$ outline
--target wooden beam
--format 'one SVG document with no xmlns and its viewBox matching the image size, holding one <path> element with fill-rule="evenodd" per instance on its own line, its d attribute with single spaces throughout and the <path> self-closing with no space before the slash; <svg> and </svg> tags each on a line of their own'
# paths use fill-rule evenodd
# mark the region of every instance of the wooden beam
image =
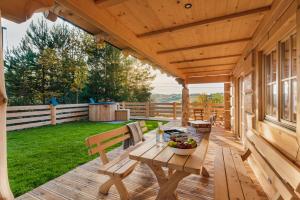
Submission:
<svg viewBox="0 0 300 200">
<path fill-rule="evenodd" d="M 102 8 L 109 7 L 120 4 L 126 1 L 127 0 L 95 0 L 95 4 L 98 4 L 96 5 Z"/>
<path fill-rule="evenodd" d="M 216 46 L 232 44 L 247 42 L 251 40 L 251 38 L 243 38 L 241 39 L 237 39 L 225 41 L 219 42 L 210 43 L 204 44 L 196 45 L 185 47 L 170 49 L 162 50 L 157 52 L 157 54 L 163 54 L 175 52 L 182 51 L 191 50 L 196 49 L 209 47 Z"/>
<path fill-rule="evenodd" d="M 230 66 L 237 64 L 235 63 L 225 63 L 221 64 L 217 64 L 205 65 L 199 66 L 185 67 L 180 67 L 176 69 L 183 69 L 181 70 L 190 69 L 196 69 L 206 67 L 214 67 L 221 66 L 225 66 L 232 65 Z"/>
<path fill-rule="evenodd" d="M 234 13 L 227 15 L 217 17 L 208 19 L 206 19 L 194 22 L 171 27 L 153 31 L 145 33 L 138 35 L 139 38 L 146 38 L 150 37 L 159 36 L 166 33 L 178 31 L 199 26 L 204 26 L 216 23 L 228 22 L 229 21 L 237 19 L 242 19 L 254 16 L 259 14 L 260 15 L 271 9 L 271 6 L 264 6 L 266 7 L 262 7 L 250 10 Z"/>
<path fill-rule="evenodd" d="M 201 76 L 216 75 L 228 75 L 232 73 L 232 70 L 213 70 L 215 71 L 210 71 L 194 72 L 186 72 L 183 74 L 185 74 L 189 77 L 187 78 Z"/>
<path fill-rule="evenodd" d="M 0 21 L 0 199 L 10 200 L 14 199 L 13 195 L 10 189 L 8 178 L 7 161 L 7 145 L 6 126 L 6 118 L 7 98 L 5 86 L 4 70 L 3 55 L 2 33 L 1 19 Z M 0 19 L 1 17 L 1 9 L 0 11 Z"/>
<path fill-rule="evenodd" d="M 159 55 L 151 48 L 151 44 L 136 37 L 136 35 L 110 13 L 105 9 L 100 9 L 96 6 L 94 1 L 80 0 L 56 0 L 57 4 L 63 7 L 68 8 L 69 11 L 87 21 L 91 24 L 100 29 L 106 33 L 110 35 L 117 40 L 122 44 L 127 47 L 133 50 L 143 57 L 147 58 L 156 65 L 158 65 L 161 69 L 174 76 L 184 78 L 180 71 L 174 68 L 164 56 Z"/>
<path fill-rule="evenodd" d="M 170 64 L 177 64 L 181 63 L 194 62 L 208 60 L 220 59 L 229 58 L 238 57 L 242 55 L 243 54 L 231 54 L 233 55 L 217 56 L 213 57 L 199 58 L 191 59 L 183 60 L 171 61 Z"/>
<path fill-rule="evenodd" d="M 54 0 L 34 0 L 28 1 L 22 0 L 24 1 L 16 0 L 0 0 L 0 5 L 2 16 L 3 17 L 17 23 L 20 23 L 25 21 L 31 17 L 33 13 L 38 11 L 40 12 L 45 11 L 52 7 L 54 4 Z"/>
<path fill-rule="evenodd" d="M 232 70 L 233 68 L 233 66 L 217 66 L 215 67 L 205 67 L 201 68 L 189 69 L 181 69 L 181 70 L 183 73 L 184 74 L 188 72 L 198 73 L 211 71 L 214 70 L 214 71 L 219 70 Z"/>
<path fill-rule="evenodd" d="M 187 78 L 186 81 L 188 84 L 192 84 L 209 83 L 225 83 L 230 82 L 230 76 L 228 75 L 223 75 L 221 76 L 209 76 L 199 77 L 195 77 Z"/>
</svg>

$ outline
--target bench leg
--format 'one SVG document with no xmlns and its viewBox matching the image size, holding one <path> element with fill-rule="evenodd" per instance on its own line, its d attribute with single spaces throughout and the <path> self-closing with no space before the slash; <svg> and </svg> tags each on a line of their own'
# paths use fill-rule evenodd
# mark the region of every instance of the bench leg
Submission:
<svg viewBox="0 0 300 200">
<path fill-rule="evenodd" d="M 201 175 L 205 177 L 209 177 L 210 176 L 206 168 L 204 167 L 202 167 L 201 174 Z"/>
<path fill-rule="evenodd" d="M 114 178 L 114 184 L 116 187 L 119 193 L 120 197 L 121 200 L 129 200 L 129 194 L 123 182 L 122 183 L 122 179 L 118 178 Z"/>
<path fill-rule="evenodd" d="M 178 199 L 176 191 L 178 184 L 182 179 L 191 174 L 188 173 L 183 171 L 175 171 L 169 178 L 167 181 L 161 184 L 158 195 L 156 199 L 159 200 L 167 200 L 165 199 L 172 200 L 176 200 Z"/>
<path fill-rule="evenodd" d="M 241 154 L 242 161 L 245 161 L 251 154 L 251 152 L 248 148 L 247 150 L 242 156 Z"/>
<path fill-rule="evenodd" d="M 107 195 L 109 190 L 114 183 L 114 180 L 111 178 L 108 180 L 100 186 L 99 191 L 99 193 L 106 195 Z"/>
<path fill-rule="evenodd" d="M 100 186 L 99 191 L 101 194 L 106 195 L 108 194 L 109 190 L 110 189 L 112 185 L 116 185 L 115 186 L 119 194 L 121 200 L 129 200 L 129 194 L 121 178 L 112 177 L 108 180 Z"/>
</svg>

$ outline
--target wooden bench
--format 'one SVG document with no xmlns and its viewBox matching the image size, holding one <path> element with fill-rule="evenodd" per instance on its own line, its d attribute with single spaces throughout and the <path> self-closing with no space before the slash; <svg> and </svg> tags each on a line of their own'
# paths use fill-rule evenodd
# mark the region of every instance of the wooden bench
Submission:
<svg viewBox="0 0 300 200">
<path fill-rule="evenodd" d="M 86 139 L 86 144 L 89 148 L 89 155 L 99 154 L 103 165 L 100 166 L 99 173 L 106 175 L 110 177 L 110 179 L 100 186 L 99 191 L 102 194 L 107 194 L 112 185 L 115 185 L 120 195 L 120 199 L 125 200 L 129 199 L 129 195 L 127 190 L 122 180 L 126 177 L 131 174 L 138 162 L 133 160 L 129 160 L 129 154 L 132 150 L 136 148 L 142 144 L 142 141 L 138 144 L 127 149 L 123 154 L 116 158 L 110 161 L 107 156 L 105 150 L 106 149 L 116 144 L 124 141 L 130 138 L 129 130 L 127 126 L 123 126 L 123 127 L 106 132 L 91 136 Z"/>
<path fill-rule="evenodd" d="M 259 196 L 251 179 L 247 174 L 244 164 L 240 155 L 229 148 L 221 148 L 221 147 L 217 149 L 214 167 L 215 167 L 215 199 L 218 200 L 245 200 L 249 199 L 253 200 L 257 199 L 261 199 Z"/>
</svg>

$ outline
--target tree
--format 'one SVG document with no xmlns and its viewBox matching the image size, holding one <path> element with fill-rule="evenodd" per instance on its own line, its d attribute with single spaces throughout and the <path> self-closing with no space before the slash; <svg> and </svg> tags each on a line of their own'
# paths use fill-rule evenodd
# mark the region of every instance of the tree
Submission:
<svg viewBox="0 0 300 200">
<path fill-rule="evenodd" d="M 86 102 L 89 97 L 93 97 L 99 100 L 130 101 L 144 101 L 150 99 L 151 81 L 154 77 L 149 73 L 149 67 L 142 65 L 135 59 L 131 57 L 127 58 L 123 56 L 120 50 L 108 44 L 103 46 L 98 44 L 92 36 L 77 28 L 69 26 L 65 24 L 56 24 L 51 27 L 49 27 L 44 19 L 40 19 L 36 22 L 32 22 L 20 44 L 6 53 L 5 58 L 6 81 L 10 105 L 47 104 L 48 100 L 53 96 L 58 98 L 61 103 Z"/>
<path fill-rule="evenodd" d="M 142 65 L 135 59 L 131 57 L 127 58 L 122 55 L 121 51 L 109 45 L 99 46 L 90 36 L 86 36 L 85 40 L 86 48 L 86 52 L 88 56 L 87 62 L 90 68 L 89 75 L 89 79 L 87 87 L 87 97 L 93 97 L 101 101 L 113 100 L 114 101 L 145 101 L 150 99 L 151 83 L 154 77 L 149 71 L 149 67 Z"/>
</svg>

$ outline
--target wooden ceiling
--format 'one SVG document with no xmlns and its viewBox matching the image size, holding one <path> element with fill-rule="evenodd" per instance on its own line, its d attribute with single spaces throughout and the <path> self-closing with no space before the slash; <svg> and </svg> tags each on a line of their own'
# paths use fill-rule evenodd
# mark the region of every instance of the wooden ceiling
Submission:
<svg viewBox="0 0 300 200">
<path fill-rule="evenodd" d="M 131 52 L 140 59 L 146 59 L 153 63 L 172 75 L 186 80 L 191 78 L 195 81 L 197 77 L 201 77 L 199 80 L 204 80 L 202 77 L 231 75 L 232 70 L 240 58 L 264 16 L 271 8 L 272 0 L 169 0 L 55 0 L 55 3 L 50 10 L 57 15 L 79 26 L 95 35 L 105 35 L 105 40 L 126 51 Z"/>
</svg>

